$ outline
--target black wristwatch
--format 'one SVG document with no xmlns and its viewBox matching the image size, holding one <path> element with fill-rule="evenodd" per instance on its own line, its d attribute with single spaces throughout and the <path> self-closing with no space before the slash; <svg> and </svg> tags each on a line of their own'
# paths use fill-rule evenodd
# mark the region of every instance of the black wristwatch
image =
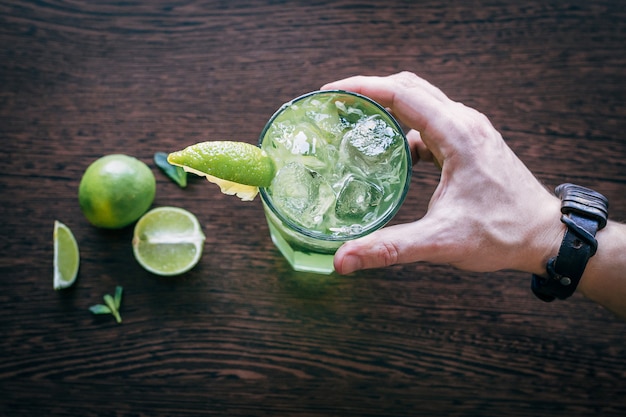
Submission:
<svg viewBox="0 0 626 417">
<path fill-rule="evenodd" d="M 550 302 L 557 298 L 566 299 L 574 293 L 590 257 L 596 253 L 597 247 L 596 232 L 606 226 L 608 215 L 608 200 L 601 194 L 593 190 L 577 185 L 567 183 L 559 185 L 555 190 L 555 194 L 561 199 L 561 220 L 567 227 L 564 237 L 557 255 L 549 260 L 546 266 L 547 278 L 533 274 L 531 284 L 531 288 L 534 294 L 543 301 Z"/>
</svg>

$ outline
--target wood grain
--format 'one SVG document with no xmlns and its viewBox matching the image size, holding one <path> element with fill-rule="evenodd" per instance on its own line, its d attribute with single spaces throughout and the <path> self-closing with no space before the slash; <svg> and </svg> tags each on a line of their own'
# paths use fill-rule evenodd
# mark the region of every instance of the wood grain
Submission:
<svg viewBox="0 0 626 417">
<path fill-rule="evenodd" d="M 543 304 L 530 294 L 528 275 L 508 271 L 486 274 L 467 273 L 442 265 L 416 264 L 358 273 L 348 277 L 308 275 L 292 272 L 270 241 L 260 202 L 242 204 L 195 177 L 184 191 L 164 177 L 151 162 L 153 152 L 173 150 L 200 140 L 232 139 L 255 143 L 266 120 L 285 101 L 347 75 L 415 71 L 431 81 L 453 98 L 484 112 L 524 161 L 549 188 L 567 180 L 593 187 L 610 197 L 612 218 L 626 221 L 626 107 L 626 10 L 620 1 L 376 1 L 372 0 L 300 1 L 16 1 L 0 3 L 0 284 L 0 415 L 101 416 L 274 415 L 307 416 L 556 416 L 623 416 L 626 412 L 626 325 L 578 294 L 569 302 Z M 202 262 L 188 274 L 174 279 L 156 278 L 139 267 L 130 250 L 131 229 L 103 232 L 90 226 L 79 211 L 76 192 L 83 170 L 100 155 L 119 152 L 133 155 L 151 165 L 157 179 L 156 206 L 177 205 L 196 213 L 208 236 Z M 56 218 L 72 227 L 81 248 L 81 271 L 75 287 L 62 293 L 52 291 L 52 225 Z M 436 168 L 420 165 L 415 168 L 409 197 L 394 222 L 407 222 L 422 216 L 439 178 Z M 121 326 L 106 316 L 92 316 L 87 309 L 117 285 L 125 287 Z"/>
</svg>

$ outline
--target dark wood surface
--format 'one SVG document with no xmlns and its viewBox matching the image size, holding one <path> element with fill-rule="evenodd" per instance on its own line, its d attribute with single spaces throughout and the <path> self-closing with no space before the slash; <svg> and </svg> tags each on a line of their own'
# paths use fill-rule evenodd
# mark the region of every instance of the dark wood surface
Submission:
<svg viewBox="0 0 626 417">
<path fill-rule="evenodd" d="M 0 382 L 0 415 L 117 416 L 255 415 L 328 416 L 626 416 L 626 325 L 601 308 L 576 294 L 571 301 L 545 304 L 531 296 L 528 275 L 514 272 L 479 274 L 462 272 L 443 265 L 415 264 L 340 276 L 323 277 L 292 272 L 271 243 L 259 200 L 244 204 L 196 178 L 183 191 L 163 176 L 152 163 L 153 152 L 174 150 L 197 141 L 225 139 L 255 142 L 265 122 L 284 101 L 334 80 L 358 73 L 383 75 L 402 70 L 418 72 L 455 99 L 485 112 L 517 153 L 549 188 L 568 180 L 592 187 L 610 197 L 612 219 L 626 220 L 626 8 L 622 1 L 349 1 L 59 1 L 0 1 Z M 112 153 L 128 153 L 148 163 L 158 179 L 155 206 L 176 205 L 196 213 L 207 235 L 204 257 L 196 268 L 181 277 L 166 279 L 149 275 L 134 260 L 130 244 L 132 228 L 104 232 L 88 225 L 77 204 L 77 188 L 83 171 L 97 157 Z M 52 229 L 55 218 L 72 227 L 81 248 L 82 264 L 75 288 L 60 292 L 52 291 Z M 406 222 L 421 217 L 439 177 L 435 167 L 417 166 L 407 201 L 394 222 Z M 93 316 L 87 309 L 118 284 L 125 288 L 121 326 L 107 316 Z"/>
</svg>

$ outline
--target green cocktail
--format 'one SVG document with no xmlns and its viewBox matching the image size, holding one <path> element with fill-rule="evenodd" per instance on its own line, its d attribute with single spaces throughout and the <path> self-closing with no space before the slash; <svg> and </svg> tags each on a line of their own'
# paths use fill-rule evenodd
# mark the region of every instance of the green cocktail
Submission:
<svg viewBox="0 0 626 417">
<path fill-rule="evenodd" d="M 260 147 L 273 159 L 277 172 L 270 186 L 260 190 L 265 212 L 273 242 L 295 270 L 328 274 L 333 272 L 333 256 L 342 243 L 365 235 L 384 226 L 395 215 L 405 198 L 410 182 L 412 164 L 407 140 L 398 124 L 385 109 L 365 96 L 343 91 L 316 91 L 297 98 L 283 105 L 269 120 L 260 136 Z"/>
</svg>

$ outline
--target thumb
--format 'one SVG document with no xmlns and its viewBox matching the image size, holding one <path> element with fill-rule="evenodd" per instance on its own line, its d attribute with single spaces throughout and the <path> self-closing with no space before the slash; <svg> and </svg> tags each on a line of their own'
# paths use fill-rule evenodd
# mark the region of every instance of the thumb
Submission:
<svg viewBox="0 0 626 417">
<path fill-rule="evenodd" d="M 435 235 L 434 224 L 423 218 L 422 220 L 406 224 L 402 224 L 386 227 L 362 238 L 344 243 L 337 251 L 334 257 L 334 269 L 340 274 L 347 274 L 361 269 L 380 268 L 400 263 L 407 263 L 426 260 L 434 248 L 435 239 L 430 237 Z"/>
</svg>

